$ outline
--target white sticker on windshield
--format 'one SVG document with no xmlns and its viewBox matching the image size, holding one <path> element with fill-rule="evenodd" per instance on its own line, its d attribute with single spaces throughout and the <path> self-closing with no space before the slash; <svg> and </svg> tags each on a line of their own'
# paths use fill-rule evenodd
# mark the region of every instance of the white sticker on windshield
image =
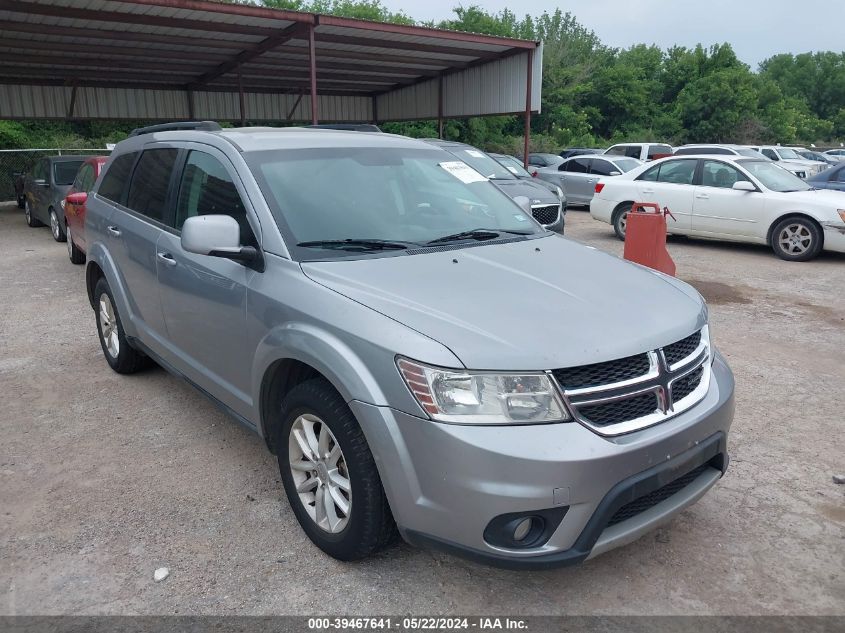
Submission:
<svg viewBox="0 0 845 633">
<path fill-rule="evenodd" d="M 440 163 L 439 166 L 463 182 L 469 184 L 469 183 L 485 181 L 488 179 L 463 162 L 461 161 L 449 161 Z"/>
<path fill-rule="evenodd" d="M 517 169 L 515 167 L 506 165 L 506 169 L 508 169 L 511 173 L 516 174 L 518 174 L 519 173 Z"/>
<path fill-rule="evenodd" d="M 468 155 L 473 157 L 476 158 L 484 158 L 483 154 L 479 151 L 475 150 L 465 150 Z"/>
</svg>

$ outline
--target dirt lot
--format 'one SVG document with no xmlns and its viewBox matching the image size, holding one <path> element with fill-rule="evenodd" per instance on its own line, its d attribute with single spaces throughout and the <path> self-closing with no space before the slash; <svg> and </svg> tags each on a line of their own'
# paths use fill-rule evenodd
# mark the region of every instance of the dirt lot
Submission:
<svg viewBox="0 0 845 633">
<path fill-rule="evenodd" d="M 845 486 L 832 484 L 832 474 L 845 471 L 845 352 L 845 257 L 825 256 L 809 264 L 785 264 L 764 248 L 673 240 L 670 247 L 680 277 L 694 284 L 710 300 L 713 338 L 733 366 L 737 380 L 737 413 L 730 444 L 733 461 L 727 475 L 710 494 L 666 528 L 577 568 L 531 573 L 504 572 L 400 544 L 369 561 L 345 565 L 327 558 L 304 537 L 284 499 L 276 464 L 259 439 L 228 419 L 198 392 L 158 369 L 127 378 L 113 373 L 102 358 L 91 311 L 85 299 L 83 268 L 70 265 L 64 245 L 54 243 L 47 229 L 27 229 L 22 213 L 8 204 L 0 209 L 0 494 L 0 614 L 164 614 L 483 613 L 544 614 L 845 614 Z M 609 226 L 593 222 L 583 210 L 569 213 L 569 235 L 613 254 L 622 252 Z M 168 565 L 172 575 L 159 585 L 152 582 L 153 570 Z"/>
</svg>

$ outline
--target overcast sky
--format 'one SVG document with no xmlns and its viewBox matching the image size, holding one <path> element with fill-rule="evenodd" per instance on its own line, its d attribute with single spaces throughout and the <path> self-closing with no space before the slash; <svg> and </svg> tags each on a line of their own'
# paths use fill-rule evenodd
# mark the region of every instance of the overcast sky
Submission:
<svg viewBox="0 0 845 633">
<path fill-rule="evenodd" d="M 453 7 L 477 5 L 496 13 L 507 6 L 520 17 L 526 13 L 537 15 L 545 10 L 552 12 L 558 7 L 564 12 L 571 11 L 583 25 L 595 31 L 605 44 L 615 47 L 626 47 L 636 43 L 655 43 L 664 48 L 677 44 L 685 46 L 729 42 L 742 60 L 756 69 L 759 62 L 774 54 L 784 52 L 799 53 L 814 50 L 832 50 L 838 52 L 845 50 L 845 0 L 832 0 L 812 2 L 797 0 L 560 0 L 446 0 L 381 0 L 392 10 L 401 10 L 417 20 L 439 20 L 451 16 Z"/>
</svg>

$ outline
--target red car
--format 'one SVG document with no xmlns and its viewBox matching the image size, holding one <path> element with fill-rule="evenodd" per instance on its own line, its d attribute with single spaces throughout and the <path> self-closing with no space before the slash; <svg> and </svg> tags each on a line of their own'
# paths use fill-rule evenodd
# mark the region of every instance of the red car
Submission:
<svg viewBox="0 0 845 633">
<path fill-rule="evenodd" d="M 104 165 L 108 159 L 107 155 L 88 158 L 79 169 L 72 185 L 64 201 L 65 228 L 67 237 L 67 244 L 70 261 L 75 264 L 82 264 L 86 261 L 85 218 L 85 207 L 87 196 L 101 172 Z"/>
</svg>

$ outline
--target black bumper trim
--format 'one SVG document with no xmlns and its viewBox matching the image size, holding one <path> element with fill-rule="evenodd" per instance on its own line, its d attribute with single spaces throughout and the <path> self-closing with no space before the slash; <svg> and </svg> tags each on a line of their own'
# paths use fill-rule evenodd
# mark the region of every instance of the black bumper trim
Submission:
<svg viewBox="0 0 845 633">
<path fill-rule="evenodd" d="M 402 530 L 403 538 L 413 545 L 440 550 L 470 560 L 495 567 L 513 570 L 541 570 L 573 565 L 583 562 L 589 555 L 608 522 L 618 509 L 636 499 L 658 489 L 708 462 L 723 473 L 727 470 L 729 460 L 726 448 L 726 434 L 720 431 L 679 455 L 619 482 L 606 494 L 573 546 L 569 550 L 533 556 L 513 556 L 506 554 L 482 551 L 412 530 Z"/>
</svg>

